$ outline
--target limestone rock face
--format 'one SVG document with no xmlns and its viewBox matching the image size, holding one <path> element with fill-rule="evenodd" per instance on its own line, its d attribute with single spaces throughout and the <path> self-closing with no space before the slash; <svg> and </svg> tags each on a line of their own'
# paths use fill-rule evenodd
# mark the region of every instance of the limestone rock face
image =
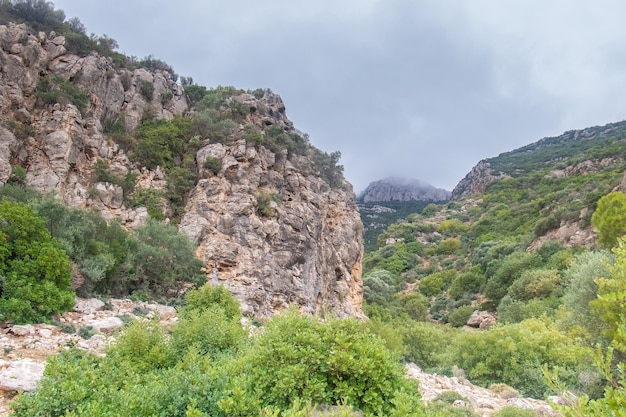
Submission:
<svg viewBox="0 0 626 417">
<path fill-rule="evenodd" d="M 284 154 L 274 154 L 262 148 L 256 149 L 242 141 L 230 147 L 214 143 L 198 151 L 198 158 L 209 156 L 223 158 L 222 172 L 201 180 L 192 192 L 180 227 L 199 245 L 198 256 L 205 261 L 208 280 L 226 285 L 242 303 L 243 313 L 263 317 L 297 303 L 307 313 L 332 311 L 341 316 L 362 316 L 361 305 L 362 296 L 361 263 L 363 254 L 360 221 L 351 187 L 346 182 L 341 189 L 332 189 L 317 176 L 305 174 L 294 166 L 306 163 L 305 158 L 295 156 L 289 161 Z"/>
<path fill-rule="evenodd" d="M 489 162 L 482 160 L 475 166 L 472 169 L 457 185 L 452 192 L 451 198 L 457 200 L 465 197 L 469 197 L 475 194 L 482 194 L 488 186 L 497 180 L 502 176 L 497 176 L 492 173 Z"/>
<path fill-rule="evenodd" d="M 246 126 L 262 134 L 267 127 L 280 127 L 286 134 L 303 136 L 288 119 L 282 99 L 269 91 L 258 90 L 250 94 L 240 92 L 228 98 L 225 105 L 241 112 L 242 120 L 224 129 L 224 143 L 213 143 L 202 137 L 193 138 L 203 145 L 196 155 L 196 166 L 200 179 L 187 197 L 187 208 L 179 227 L 199 245 L 197 253 L 205 265 L 208 281 L 226 284 L 240 300 L 245 312 L 262 318 L 293 304 L 298 304 L 306 312 L 333 312 L 340 316 L 361 316 L 362 285 L 361 281 L 362 229 L 351 185 L 343 181 L 331 189 L 311 158 L 281 150 L 270 151 L 257 142 L 243 140 Z M 0 185 L 10 180 L 12 167 L 19 166 L 25 170 L 27 184 L 43 193 L 54 192 L 57 198 L 70 206 L 95 209 L 107 220 L 119 219 L 124 227 L 131 229 L 142 224 L 148 216 L 146 207 L 130 207 L 122 187 L 97 179 L 95 164 L 104 159 L 111 174 L 121 178 L 130 173 L 136 177 L 135 187 L 163 191 L 168 189 L 167 176 L 161 168 L 150 170 L 133 162 L 105 131 L 113 123 L 124 126 L 130 136 L 147 113 L 161 120 L 193 114 L 182 87 L 165 71 L 118 68 L 111 59 L 93 52 L 85 56 L 67 53 L 65 37 L 50 33 L 31 34 L 25 25 L 0 26 Z M 36 89 L 42 81 L 72 83 L 87 95 L 87 108 L 71 104 L 67 98 L 56 103 L 45 103 Z M 221 167 L 217 173 L 203 167 L 208 157 L 221 159 Z"/>
</svg>

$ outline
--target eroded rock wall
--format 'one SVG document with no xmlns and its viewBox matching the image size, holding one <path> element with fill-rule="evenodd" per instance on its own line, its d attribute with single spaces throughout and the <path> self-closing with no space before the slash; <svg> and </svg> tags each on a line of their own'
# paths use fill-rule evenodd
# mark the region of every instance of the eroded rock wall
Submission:
<svg viewBox="0 0 626 417">
<path fill-rule="evenodd" d="M 198 138 L 203 144 L 196 157 L 200 180 L 190 194 L 180 227 L 198 244 L 198 256 L 204 261 L 208 280 L 227 285 L 241 301 L 244 312 L 263 318 L 291 304 L 299 304 L 306 313 L 331 312 L 341 316 L 361 316 L 362 285 L 361 281 L 362 229 L 351 185 L 345 182 L 333 189 L 322 179 L 305 156 L 269 151 L 265 147 L 242 140 L 243 124 L 253 125 L 260 131 L 270 126 L 281 126 L 286 132 L 300 134 L 287 118 L 284 104 L 279 96 L 268 91 L 261 95 L 243 94 L 233 97 L 248 112 L 244 121 L 229 134 L 227 145 Z M 0 26 L 0 184 L 10 179 L 12 165 L 25 168 L 27 183 L 42 193 L 54 192 L 58 198 L 70 206 L 97 209 L 107 219 L 117 218 L 130 229 L 144 222 L 147 217 L 146 207 L 128 207 L 122 187 L 106 182 L 95 182 L 93 165 L 100 159 L 105 160 L 111 172 L 121 178 L 128 172 L 135 174 L 137 188 L 167 189 L 167 177 L 160 168 L 149 170 L 134 163 L 106 133 L 103 125 L 108 121 L 123 120 L 127 132 L 132 133 L 148 111 L 153 117 L 166 119 L 192 113 L 182 87 L 170 78 L 168 72 L 118 68 L 111 59 L 93 53 L 80 57 L 67 52 L 64 37 L 51 33 L 30 34 L 25 24 Z M 38 82 L 57 76 L 78 86 L 88 95 L 87 108 L 81 111 L 68 101 L 46 105 L 36 93 Z M 208 156 L 221 159 L 222 167 L 216 175 L 202 168 Z M 154 87 L 153 99 L 148 99 L 140 90 L 146 82 Z"/>
</svg>

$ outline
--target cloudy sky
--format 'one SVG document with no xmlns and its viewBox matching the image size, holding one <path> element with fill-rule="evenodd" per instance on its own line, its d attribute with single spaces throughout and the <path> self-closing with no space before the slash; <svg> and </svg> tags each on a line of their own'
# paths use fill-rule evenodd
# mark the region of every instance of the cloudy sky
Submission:
<svg viewBox="0 0 626 417">
<path fill-rule="evenodd" d="M 346 176 L 359 192 L 371 181 L 390 176 L 413 177 L 450 190 L 480 160 L 565 131 L 623 120 L 626 116 L 626 3 L 622 0 L 288 0 L 52 0 L 69 17 L 78 16 L 90 33 L 106 34 L 119 42 L 121 52 L 141 58 L 150 54 L 169 63 L 180 75 L 192 76 L 195 82 L 204 86 L 231 85 L 242 89 L 269 88 L 282 96 L 295 127 L 310 134 L 312 143 L 325 151 L 341 151 Z"/>
</svg>

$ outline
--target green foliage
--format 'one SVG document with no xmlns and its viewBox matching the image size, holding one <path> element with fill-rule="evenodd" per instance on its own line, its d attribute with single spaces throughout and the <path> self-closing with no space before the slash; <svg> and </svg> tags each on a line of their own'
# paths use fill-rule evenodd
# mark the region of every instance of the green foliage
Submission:
<svg viewBox="0 0 626 417">
<path fill-rule="evenodd" d="M 1 5 L 2 17 L 0 21 L 3 25 L 9 22 L 15 22 L 19 23 L 26 22 L 36 31 L 44 31 L 57 30 L 63 27 L 63 23 L 65 19 L 65 13 L 61 10 L 55 10 L 53 3 L 45 0 L 13 0 L 11 1 L 3 1 Z"/>
<path fill-rule="evenodd" d="M 149 102 L 153 100 L 154 98 L 154 84 L 151 82 L 147 80 L 140 80 L 139 83 L 139 90 L 142 96 Z"/>
<path fill-rule="evenodd" d="M 607 194 L 598 201 L 597 209 L 592 217 L 592 224 L 598 231 L 598 242 L 604 247 L 609 249 L 615 246 L 618 238 L 623 236 L 626 232 L 626 194 L 618 191 Z"/>
<path fill-rule="evenodd" d="M 536 267 L 540 266 L 540 258 L 535 254 L 531 254 L 520 252 L 515 252 L 504 259 L 504 260 L 494 274 L 488 281 L 484 292 L 486 297 L 488 297 L 494 305 L 499 304 L 500 300 L 507 294 L 509 286 L 516 280 L 520 278 L 523 272 Z"/>
<path fill-rule="evenodd" d="M 209 171 L 215 175 L 217 175 L 222 168 L 223 163 L 221 158 L 208 156 L 205 160 L 203 166 L 205 169 Z"/>
<path fill-rule="evenodd" d="M 70 264 L 67 255 L 46 229 L 43 219 L 36 214 L 32 207 L 23 203 L 11 202 L 5 199 L 0 205 L 0 320 L 14 320 L 19 323 L 41 321 L 55 314 L 70 310 L 74 303 L 74 294 L 70 287 Z"/>
<path fill-rule="evenodd" d="M 135 230 L 134 235 L 137 243 L 133 258 L 134 269 L 127 285 L 130 292 L 141 290 L 158 297 L 169 296 L 177 296 L 182 289 L 185 282 L 190 282 L 200 286 L 206 281 L 206 277 L 201 271 L 202 263 L 195 255 L 195 248 L 187 236 L 177 231 L 175 227 L 161 223 L 155 220 L 149 219 L 146 223 Z"/>
<path fill-rule="evenodd" d="M 51 104 L 58 103 L 63 104 L 70 103 L 77 107 L 81 114 L 85 116 L 87 109 L 87 96 L 80 88 L 60 76 L 55 76 L 51 77 L 42 77 L 37 84 L 35 95 L 45 104 Z"/>
<path fill-rule="evenodd" d="M 98 332 L 91 326 L 84 326 L 79 329 L 78 334 L 81 338 L 85 339 L 89 339 Z"/>
<path fill-rule="evenodd" d="M 11 175 L 9 178 L 8 183 L 18 185 L 22 185 L 22 186 L 26 184 L 26 177 L 27 173 L 25 169 L 19 166 L 12 166 L 11 169 Z"/>
<path fill-rule="evenodd" d="M 393 289 L 392 284 L 393 280 L 391 274 L 385 270 L 376 270 L 363 277 L 363 289 L 365 302 L 383 304 L 389 301 Z"/>
<path fill-rule="evenodd" d="M 135 207 L 146 207 L 148 213 L 152 219 L 160 220 L 164 220 L 164 200 L 165 194 L 162 190 L 154 189 L 139 188 L 135 190 L 133 198 L 133 203 Z"/>
<path fill-rule="evenodd" d="M 181 117 L 177 117 L 170 121 L 164 120 L 145 120 L 136 132 L 138 142 L 135 156 L 140 163 L 150 169 L 155 169 L 158 165 L 166 172 L 168 187 L 165 196 L 171 204 L 172 216 L 174 220 L 179 220 L 182 215 L 188 192 L 194 187 L 197 177 L 197 168 L 195 164 L 195 155 L 199 146 L 198 141 L 194 139 L 194 128 L 192 120 Z M 154 214 L 158 211 L 153 204 Z"/>
<path fill-rule="evenodd" d="M 188 85 L 190 86 L 185 86 L 184 90 L 191 105 L 196 105 L 205 96 L 207 92 L 207 88 L 203 86 L 197 85 Z"/>
<path fill-rule="evenodd" d="M 434 296 L 440 293 L 450 285 L 454 281 L 457 276 L 457 272 L 454 270 L 446 270 L 431 274 L 427 276 L 419 281 L 419 289 L 421 293 L 428 297 Z"/>
<path fill-rule="evenodd" d="M 607 252 L 587 252 L 579 255 L 571 266 L 566 272 L 564 279 L 566 283 L 562 303 L 569 315 L 563 319 L 565 325 L 570 328 L 575 327 L 583 329 L 589 339 L 593 341 L 600 340 L 602 330 L 606 328 L 606 324 L 593 312 L 590 302 L 596 299 L 598 287 L 596 278 L 609 278 L 609 266 L 614 262 L 614 258 Z"/>
<path fill-rule="evenodd" d="M 241 318 L 241 314 L 238 301 L 234 297 L 227 288 L 221 285 L 214 285 L 206 284 L 197 289 L 190 289 L 186 294 L 185 298 L 186 304 L 183 314 L 208 310 L 216 306 L 223 310 L 226 318 L 230 320 L 238 322 Z"/>
<path fill-rule="evenodd" d="M 210 355 L 214 357 L 218 355 L 234 353 L 246 341 L 247 333 L 235 317 L 228 317 L 226 311 L 220 305 L 216 304 L 203 310 L 189 309 L 180 319 L 172 334 L 172 348 L 181 355 L 191 348 L 203 355 Z"/>
<path fill-rule="evenodd" d="M 275 192 L 270 192 L 270 193 L 262 191 L 257 196 L 257 212 L 260 216 L 265 217 L 273 217 L 275 214 L 274 209 L 271 207 L 275 204 L 279 204 L 281 201 L 280 196 Z"/>
<path fill-rule="evenodd" d="M 486 280 L 483 274 L 476 270 L 472 270 L 460 274 L 453 280 L 448 290 L 449 295 L 453 300 L 458 300 L 467 294 L 473 294 L 479 292 L 484 285 Z"/>
<path fill-rule="evenodd" d="M 405 358 L 409 361 L 413 362 L 423 369 L 438 372 L 443 368 L 449 368 L 449 361 L 446 356 L 448 347 L 453 346 L 455 341 L 459 334 L 457 329 L 451 329 L 432 323 L 414 323 L 406 323 L 401 327 L 403 341 L 406 349 Z"/>
<path fill-rule="evenodd" d="M 569 387 L 576 387 L 578 383 L 577 370 L 584 369 L 585 359 L 585 350 L 577 345 L 565 334 L 560 332 L 547 322 L 534 319 L 530 319 L 518 324 L 497 327 L 478 333 L 465 333 L 456 340 L 452 361 L 465 371 L 469 379 L 474 383 L 486 386 L 496 381 L 503 382 L 516 388 L 525 396 L 540 398 L 551 392 L 543 379 L 541 365 L 546 362 L 570 371 L 566 377 Z"/>
<path fill-rule="evenodd" d="M 468 226 L 457 219 L 448 219 L 441 222 L 437 228 L 437 232 L 447 235 L 457 235 L 457 234 L 469 231 L 469 226 Z"/>
<path fill-rule="evenodd" d="M 320 177 L 332 188 L 336 188 L 340 187 L 344 180 L 343 173 L 343 165 L 338 164 L 342 154 L 338 151 L 333 152 L 329 154 L 312 147 L 312 154 L 309 156 Z"/>
<path fill-rule="evenodd" d="M 561 278 L 555 270 L 536 269 L 523 272 L 519 279 L 515 280 L 509 287 L 507 294 L 512 298 L 516 300 L 527 301 L 534 298 L 545 298 L 553 294 L 560 286 Z"/>
<path fill-rule="evenodd" d="M 393 407 L 392 400 L 401 392 L 416 393 L 414 384 L 403 377 L 403 369 L 385 347 L 380 339 L 363 331 L 359 323 L 353 320 L 343 320 L 331 319 L 323 322 L 313 317 L 305 317 L 293 310 L 272 319 L 268 324 L 256 343 L 237 360 L 231 364 L 233 378 L 227 382 L 226 396 L 219 404 L 228 415 L 240 416 L 247 415 L 257 415 L 263 407 L 272 406 L 281 409 L 288 409 L 296 399 L 325 404 L 346 404 L 363 411 L 366 416 L 392 414 Z"/>
<path fill-rule="evenodd" d="M 469 305 L 465 305 L 454 309 L 450 311 L 447 317 L 448 323 L 454 327 L 460 327 L 464 326 L 467 322 L 472 313 L 474 312 L 475 308 Z"/>
</svg>

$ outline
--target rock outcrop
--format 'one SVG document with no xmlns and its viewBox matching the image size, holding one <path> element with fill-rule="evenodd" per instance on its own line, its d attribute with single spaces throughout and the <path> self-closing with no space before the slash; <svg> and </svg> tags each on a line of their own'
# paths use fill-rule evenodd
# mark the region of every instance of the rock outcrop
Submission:
<svg viewBox="0 0 626 417">
<path fill-rule="evenodd" d="M 332 311 L 341 316 L 361 316 L 362 285 L 361 278 L 361 263 L 363 254 L 360 221 L 353 194 L 346 183 L 342 189 L 333 189 L 318 177 L 304 173 L 295 167 L 306 162 L 303 156 L 290 161 L 284 154 L 274 154 L 262 148 L 258 150 L 242 141 L 231 147 L 212 143 L 198 152 L 199 160 L 209 154 L 219 156 L 224 161 L 222 169 L 218 174 L 201 180 L 191 194 L 180 227 L 199 245 L 198 254 L 205 261 L 208 277 L 211 282 L 224 284 L 241 300 L 244 313 L 264 317 L 293 303 L 299 305 L 308 313 Z"/>
<path fill-rule="evenodd" d="M 263 317 L 292 304 L 298 304 L 308 313 L 331 311 L 341 316 L 362 316 L 361 260 L 363 255 L 360 219 L 351 186 L 342 179 L 330 185 L 309 157 L 274 148 L 270 151 L 257 142 L 242 139 L 246 125 L 262 133 L 267 127 L 279 127 L 289 135 L 300 135 L 286 116 L 284 103 L 278 95 L 264 91 L 255 95 L 240 92 L 228 98 L 226 105 L 241 111 L 243 122 L 229 128 L 223 143 L 214 143 L 202 137 L 195 138 L 201 145 L 196 157 L 200 180 L 187 196 L 186 213 L 182 216 L 181 227 L 199 247 L 197 253 L 205 265 L 208 281 L 226 284 L 240 300 L 245 313 Z M 132 161 L 120 146 L 105 133 L 105 127 L 115 121 L 131 134 L 147 114 L 160 120 L 193 114 L 182 86 L 174 81 L 167 71 L 119 68 L 112 59 L 94 53 L 81 57 L 67 52 L 65 38 L 54 33 L 30 33 L 25 25 L 9 24 L 0 28 L 0 184 L 10 179 L 12 167 L 19 166 L 26 170 L 26 183 L 43 193 L 52 192 L 68 206 L 96 209 L 107 219 L 119 219 L 125 227 L 132 228 L 144 222 L 148 215 L 147 208 L 130 206 L 120 185 L 99 181 L 94 174 L 96 161 L 104 160 L 110 172 L 121 178 L 131 172 L 136 178 L 136 187 L 163 191 L 168 189 L 167 176 L 159 167 L 149 170 Z M 78 86 L 88 97 L 85 107 L 66 99 L 47 104 L 36 89 L 44 82 Z M 215 173 L 203 167 L 208 157 L 219 159 L 222 167 Z M 152 86 L 152 98 L 141 87 Z"/>
<path fill-rule="evenodd" d="M 415 179 L 397 178 L 387 178 L 370 183 L 366 189 L 359 195 L 358 200 L 366 203 L 371 202 L 406 201 L 430 201 L 434 202 L 447 201 L 451 195 L 449 191 L 437 188 L 431 185 Z"/>
<path fill-rule="evenodd" d="M 484 193 L 487 187 L 488 186 L 502 177 L 502 174 L 498 175 L 494 175 L 490 168 L 490 164 L 485 160 L 477 162 L 479 163 L 456 185 L 451 194 L 452 200 L 457 200 L 475 195 Z"/>
</svg>

